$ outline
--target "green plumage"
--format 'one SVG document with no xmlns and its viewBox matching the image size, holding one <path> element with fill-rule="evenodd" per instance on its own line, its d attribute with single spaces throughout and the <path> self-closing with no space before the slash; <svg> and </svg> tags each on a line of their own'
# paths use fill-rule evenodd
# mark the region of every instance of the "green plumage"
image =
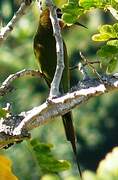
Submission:
<svg viewBox="0 0 118 180">
<path fill-rule="evenodd" d="M 56 67 L 57 62 L 56 47 L 56 43 L 55 38 L 53 35 L 53 31 L 51 22 L 49 16 L 49 11 L 47 8 L 41 12 L 38 28 L 38 29 L 34 38 L 34 52 L 38 63 L 39 69 L 43 74 L 46 81 L 49 87 L 53 79 Z M 71 111 L 63 116 L 62 117 L 66 135 L 68 141 L 70 141 L 72 145 L 73 150 L 77 160 L 76 148 L 75 141 L 75 136 L 74 129 L 72 121 L 72 118 Z M 70 88 L 69 68 L 69 65 L 68 60 L 66 47 L 64 42 L 64 62 L 65 66 L 61 82 L 60 90 L 61 88 L 61 93 L 67 93 Z"/>
<path fill-rule="evenodd" d="M 38 29 L 34 39 L 34 50 L 36 58 L 37 59 L 40 71 L 45 75 L 45 79 L 49 86 L 50 86 L 51 83 L 53 79 L 56 67 L 57 60 L 56 49 L 56 45 L 55 38 L 53 35 L 53 31 L 51 23 L 49 16 L 49 10 L 47 9 L 45 9 L 40 16 L 40 19 Z M 67 92 L 69 88 L 69 67 L 66 47 L 64 42 L 64 59 L 65 67 L 62 78 L 62 83 L 64 91 L 65 92 Z"/>
</svg>

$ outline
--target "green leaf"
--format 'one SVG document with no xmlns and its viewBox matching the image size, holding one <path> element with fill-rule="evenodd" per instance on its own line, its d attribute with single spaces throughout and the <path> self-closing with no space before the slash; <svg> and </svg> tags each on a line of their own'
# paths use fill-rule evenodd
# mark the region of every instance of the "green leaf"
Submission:
<svg viewBox="0 0 118 180">
<path fill-rule="evenodd" d="M 106 9 L 107 9 L 113 14 L 115 18 L 118 16 L 117 13 L 117 2 L 114 0 L 110 1 L 110 0 L 107 1 L 103 0 L 79 0 L 81 1 L 75 0 L 68 0 L 68 3 L 64 4 L 62 8 L 63 16 L 63 21 L 64 19 L 65 23 L 68 23 L 73 24 L 78 18 L 80 16 L 84 14 L 93 8 Z M 114 35 L 111 33 L 112 36 L 111 37 Z M 68 13 L 65 15 L 63 14 Z M 109 33 L 109 29 L 108 32 L 106 33 Z"/>
<path fill-rule="evenodd" d="M 51 150 L 52 147 L 54 147 L 50 144 L 39 143 L 36 139 L 35 139 L 30 142 L 30 143 L 38 164 L 40 168 L 43 172 L 50 173 L 56 173 L 61 171 L 68 170 L 70 167 L 70 163 L 68 161 L 62 160 L 58 160 L 52 155 Z"/>
<path fill-rule="evenodd" d="M 107 68 L 107 72 L 110 73 L 112 73 L 115 69 L 117 65 L 117 62 L 116 58 L 113 58 L 109 63 Z"/>
<path fill-rule="evenodd" d="M 114 30 L 116 33 L 117 39 L 118 37 L 118 23 L 115 23 L 113 26 Z"/>
<path fill-rule="evenodd" d="M 81 12 L 79 11 L 84 9 L 81 7 L 80 8 L 78 4 L 73 2 L 74 3 L 67 3 L 63 5 L 62 10 L 63 13 L 69 13 L 76 14 L 78 17 L 78 13 Z"/>
<path fill-rule="evenodd" d="M 90 9 L 92 7 L 96 7 L 97 5 L 97 0 L 80 0 L 79 2 L 80 6 L 84 7 L 86 9 Z"/>
<path fill-rule="evenodd" d="M 64 13 L 62 17 L 62 18 L 64 21 L 65 22 L 68 24 L 72 24 L 76 22 L 77 18 L 76 20 L 76 16 L 70 15 L 72 14 Z"/>
<path fill-rule="evenodd" d="M 114 46 L 116 46 L 118 49 L 118 40 L 111 40 L 107 42 L 107 45 Z"/>
<path fill-rule="evenodd" d="M 113 38 L 117 37 L 116 36 L 116 34 L 112 25 L 104 25 L 99 28 L 99 32 L 102 34 L 107 34 Z"/>
<path fill-rule="evenodd" d="M 92 36 L 92 40 L 97 41 L 106 41 L 110 39 L 111 38 L 117 38 L 118 33 L 117 29 L 117 25 L 115 23 L 114 26 L 110 25 L 104 25 L 99 28 L 99 30 L 100 34 L 96 34 Z"/>
<path fill-rule="evenodd" d="M 118 37 L 117 39 L 118 33 L 118 25 L 117 23 L 113 25 L 107 25 L 109 24 L 101 26 L 99 29 L 100 34 L 96 34 L 92 36 L 92 40 L 97 41 L 107 41 L 106 45 L 102 46 L 101 49 L 100 49 L 97 51 L 97 55 L 100 56 L 101 60 L 101 64 L 103 69 L 106 70 L 107 68 L 107 72 L 111 73 L 112 72 L 113 72 L 116 67 L 117 62 L 116 60 L 118 57 L 117 58 L 118 50 Z"/>
<path fill-rule="evenodd" d="M 80 0 L 79 2 L 80 6 L 84 7 L 85 9 L 96 8 L 104 8 L 110 3 L 103 0 Z"/>
<path fill-rule="evenodd" d="M 100 50 L 97 51 L 97 55 L 101 57 L 107 57 L 105 58 L 110 57 L 108 58 L 112 57 L 117 54 L 118 50 L 118 47 L 107 45 L 103 45 L 105 46 L 102 46 Z"/>
<path fill-rule="evenodd" d="M 53 0 L 55 5 L 59 8 L 61 8 L 65 2 L 66 4 L 67 2 L 67 0 Z"/>
<path fill-rule="evenodd" d="M 106 41 L 110 39 L 110 36 L 107 34 L 96 34 L 92 36 L 92 40 L 95 41 Z"/>
<path fill-rule="evenodd" d="M 72 1 L 70 0 L 68 3 L 64 4 L 64 6 L 62 8 L 63 15 L 62 18 L 65 23 L 69 24 L 73 24 L 77 21 L 78 21 L 79 16 L 83 14 L 84 10 L 81 6 L 80 8 L 77 0 Z"/>
<path fill-rule="evenodd" d="M 118 52 L 118 46 L 106 45 L 105 45 L 101 47 L 102 48 L 97 51 L 97 55 L 100 57 L 102 68 L 103 69 L 106 71 L 110 73 L 113 72 L 116 67 L 117 63 L 118 55 L 117 56 Z"/>
</svg>

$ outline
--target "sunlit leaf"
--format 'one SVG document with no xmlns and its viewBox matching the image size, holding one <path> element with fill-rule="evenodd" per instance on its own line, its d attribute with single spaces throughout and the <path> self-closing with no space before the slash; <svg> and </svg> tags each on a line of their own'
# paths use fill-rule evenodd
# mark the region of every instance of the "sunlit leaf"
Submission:
<svg viewBox="0 0 118 180">
<path fill-rule="evenodd" d="M 108 7 L 106 6 L 110 4 L 109 3 L 108 1 L 100 0 L 80 0 L 79 2 L 80 6 L 84 7 L 85 9 L 96 8 L 103 8 Z"/>
<path fill-rule="evenodd" d="M 96 5 L 97 1 L 98 0 L 80 0 L 79 2 L 80 6 L 85 7 L 83 8 L 88 9 L 92 7 L 96 7 L 97 3 Z"/>
<path fill-rule="evenodd" d="M 92 40 L 95 41 L 105 41 L 109 40 L 110 36 L 107 34 L 96 34 L 92 36 Z"/>
<path fill-rule="evenodd" d="M 67 3 L 67 0 L 54 0 L 54 2 L 57 7 L 61 7 L 64 3 Z"/>
<path fill-rule="evenodd" d="M 104 25 L 99 28 L 99 32 L 102 34 L 107 34 L 111 37 L 116 37 L 116 35 L 114 29 L 112 25 L 106 25 L 108 24 Z"/>
<path fill-rule="evenodd" d="M 97 34 L 96 34 L 92 36 L 92 40 L 97 41 L 106 41 L 112 38 L 117 38 L 118 33 L 117 28 L 117 24 L 114 24 L 114 26 L 110 25 L 106 25 L 108 24 L 104 25 L 99 28 L 99 32 L 101 33 Z"/>
<path fill-rule="evenodd" d="M 114 46 L 118 47 L 118 40 L 111 40 L 107 42 L 107 45 Z"/>
</svg>

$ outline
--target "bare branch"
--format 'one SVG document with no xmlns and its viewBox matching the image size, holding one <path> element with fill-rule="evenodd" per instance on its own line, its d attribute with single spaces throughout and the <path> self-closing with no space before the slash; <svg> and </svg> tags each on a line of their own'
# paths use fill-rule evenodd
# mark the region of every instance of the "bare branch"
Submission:
<svg viewBox="0 0 118 180">
<path fill-rule="evenodd" d="M 59 87 L 63 71 L 64 67 L 64 57 L 63 46 L 63 42 L 61 34 L 61 30 L 59 24 L 56 12 L 56 8 L 53 4 L 52 0 L 46 0 L 46 4 L 48 7 L 50 11 L 50 17 L 52 24 L 54 34 L 56 42 L 56 46 L 57 58 L 57 64 L 55 74 L 53 80 L 51 84 L 50 92 L 49 96 L 52 97 L 57 97 L 59 94 Z"/>
<path fill-rule="evenodd" d="M 5 119 L 2 118 L 0 121 L 0 148 L 2 148 L 6 145 L 12 142 L 12 143 L 17 141 L 28 137 L 29 135 L 29 131 L 41 125 L 49 122 L 55 117 L 60 116 L 68 112 L 72 109 L 77 106 L 79 106 L 86 101 L 93 97 L 101 95 L 116 89 L 118 90 L 118 74 L 114 74 L 116 75 L 108 76 L 104 76 L 103 75 L 102 80 L 105 84 L 101 83 L 98 79 L 92 79 L 86 80 L 79 82 L 77 86 L 72 89 L 72 91 L 61 97 L 57 98 L 51 100 L 51 104 L 50 102 L 46 102 L 39 106 L 32 109 L 32 110 L 25 112 L 23 112 L 18 115 L 12 115 Z"/>
<path fill-rule="evenodd" d="M 80 55 L 83 60 L 84 60 L 86 66 L 87 65 L 88 65 L 96 75 L 99 79 L 102 83 L 101 75 L 97 72 L 97 71 L 94 66 L 90 63 L 89 62 L 82 53 L 81 51 L 80 54 Z"/>
<path fill-rule="evenodd" d="M 38 72 L 40 71 L 32 70 L 24 70 L 26 69 L 22 70 L 14 74 L 12 74 L 4 81 L 0 87 L 0 96 L 3 96 L 12 90 L 11 83 L 15 80 L 21 77 L 28 76 L 33 76 L 42 77 L 43 76 L 42 73 Z"/>
<path fill-rule="evenodd" d="M 88 63 L 91 64 L 100 64 L 100 61 L 87 61 L 87 63 L 86 62 L 81 64 L 83 64 L 83 66 L 89 65 L 88 64 Z M 74 70 L 79 68 L 79 67 L 78 63 L 77 65 L 70 67 L 69 66 L 69 70 Z"/>
<path fill-rule="evenodd" d="M 0 33 L 0 45 L 2 45 L 2 43 L 6 40 L 10 33 L 13 29 L 18 21 L 26 12 L 26 11 L 29 7 L 32 1 L 30 0 L 23 0 L 21 4 L 19 9 L 18 10 L 14 15 L 12 19 L 10 21 L 6 26 L 1 28 Z"/>
</svg>

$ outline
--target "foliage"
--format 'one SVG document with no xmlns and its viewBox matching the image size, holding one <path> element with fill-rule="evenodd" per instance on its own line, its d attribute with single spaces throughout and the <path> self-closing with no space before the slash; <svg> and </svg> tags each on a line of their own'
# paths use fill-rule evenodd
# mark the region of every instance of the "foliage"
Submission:
<svg viewBox="0 0 118 180">
<path fill-rule="evenodd" d="M 118 178 L 118 160 L 117 162 L 118 154 L 118 147 L 115 147 L 111 152 L 107 154 L 104 160 L 100 161 L 99 165 L 97 169 L 96 173 L 95 173 L 91 171 L 84 171 L 83 176 L 84 180 L 114 180 Z M 40 143 L 39 144 L 37 140 L 33 140 L 32 142 L 31 140 L 32 147 L 36 154 L 36 158 L 38 156 L 37 160 L 40 167 L 42 167 L 46 174 L 41 177 L 41 180 L 60 180 L 59 176 L 52 174 L 51 173 L 52 172 L 58 172 L 60 171 L 59 166 L 56 165 L 54 161 L 54 164 L 53 164 L 49 154 L 50 154 L 49 149 L 51 147 L 49 144 L 47 145 Z M 0 175 L 1 179 L 2 177 L 6 178 L 3 180 L 7 180 L 7 178 L 15 180 L 16 179 L 17 179 L 11 172 L 11 161 L 7 159 L 3 156 L 0 156 Z M 67 178 L 64 178 L 64 180 L 76 180 L 79 178 L 75 176 L 71 176 Z M 63 164 L 66 168 L 63 169 L 66 169 L 68 165 L 67 163 L 66 166 Z M 49 157 L 51 161 L 50 162 L 48 161 Z M 47 157 L 47 153 L 49 153 L 48 155 Z M 47 162 L 46 164 L 46 160 L 47 158 Z M 60 166 L 61 168 L 63 167 L 61 166 Z M 40 156 L 42 157 L 39 157 Z M 49 173 L 50 171 L 50 174 Z"/>
<path fill-rule="evenodd" d="M 95 41 L 107 41 L 106 45 L 102 46 L 98 51 L 97 53 L 100 58 L 101 58 L 101 62 L 102 66 L 106 66 L 107 71 L 110 73 L 114 71 L 116 67 L 118 58 L 118 52 L 117 54 L 118 50 L 118 23 L 113 24 L 115 25 L 104 25 L 99 28 L 99 31 L 100 33 L 93 36 L 92 39 Z"/>
<path fill-rule="evenodd" d="M 105 9 L 105 10 L 109 9 L 108 10 L 112 7 L 113 10 L 117 12 L 118 8 L 118 2 L 115 0 L 110 1 L 112 0 L 105 1 L 103 0 L 79 0 L 81 1 L 75 0 L 69 0 L 67 4 L 64 4 L 63 9 L 63 19 L 66 23 L 71 24 L 75 23 L 76 21 L 77 23 L 78 18 L 82 15 L 88 12 L 89 11 L 90 11 L 94 8 Z M 117 20 L 117 14 L 116 12 L 116 16 L 114 16 Z M 114 12 L 113 15 L 115 14 Z"/>
<path fill-rule="evenodd" d="M 116 23 L 112 25 L 107 24 L 100 27 L 99 28 L 99 32 L 101 33 L 92 36 L 92 40 L 95 41 L 107 41 L 107 43 L 106 45 L 101 47 L 99 51 L 98 49 L 98 53 L 97 53 L 101 60 L 101 65 L 110 73 L 114 71 L 117 65 L 118 53 L 118 23 Z M 78 19 L 81 15 L 86 14 L 89 10 L 90 12 L 93 8 L 97 8 L 105 10 L 110 10 L 110 11 L 114 17 L 115 18 L 118 20 L 118 14 L 117 16 L 118 10 L 118 3 L 116 0 L 110 1 L 96 0 L 92 1 L 84 0 L 80 0 L 78 3 L 78 0 L 71 1 L 71 0 L 69 2 L 63 6 L 63 20 L 68 24 L 73 24 L 78 21 Z M 113 8 L 114 10 L 117 13 L 113 13 Z M 111 10 L 112 7 L 112 12 Z"/>
</svg>

